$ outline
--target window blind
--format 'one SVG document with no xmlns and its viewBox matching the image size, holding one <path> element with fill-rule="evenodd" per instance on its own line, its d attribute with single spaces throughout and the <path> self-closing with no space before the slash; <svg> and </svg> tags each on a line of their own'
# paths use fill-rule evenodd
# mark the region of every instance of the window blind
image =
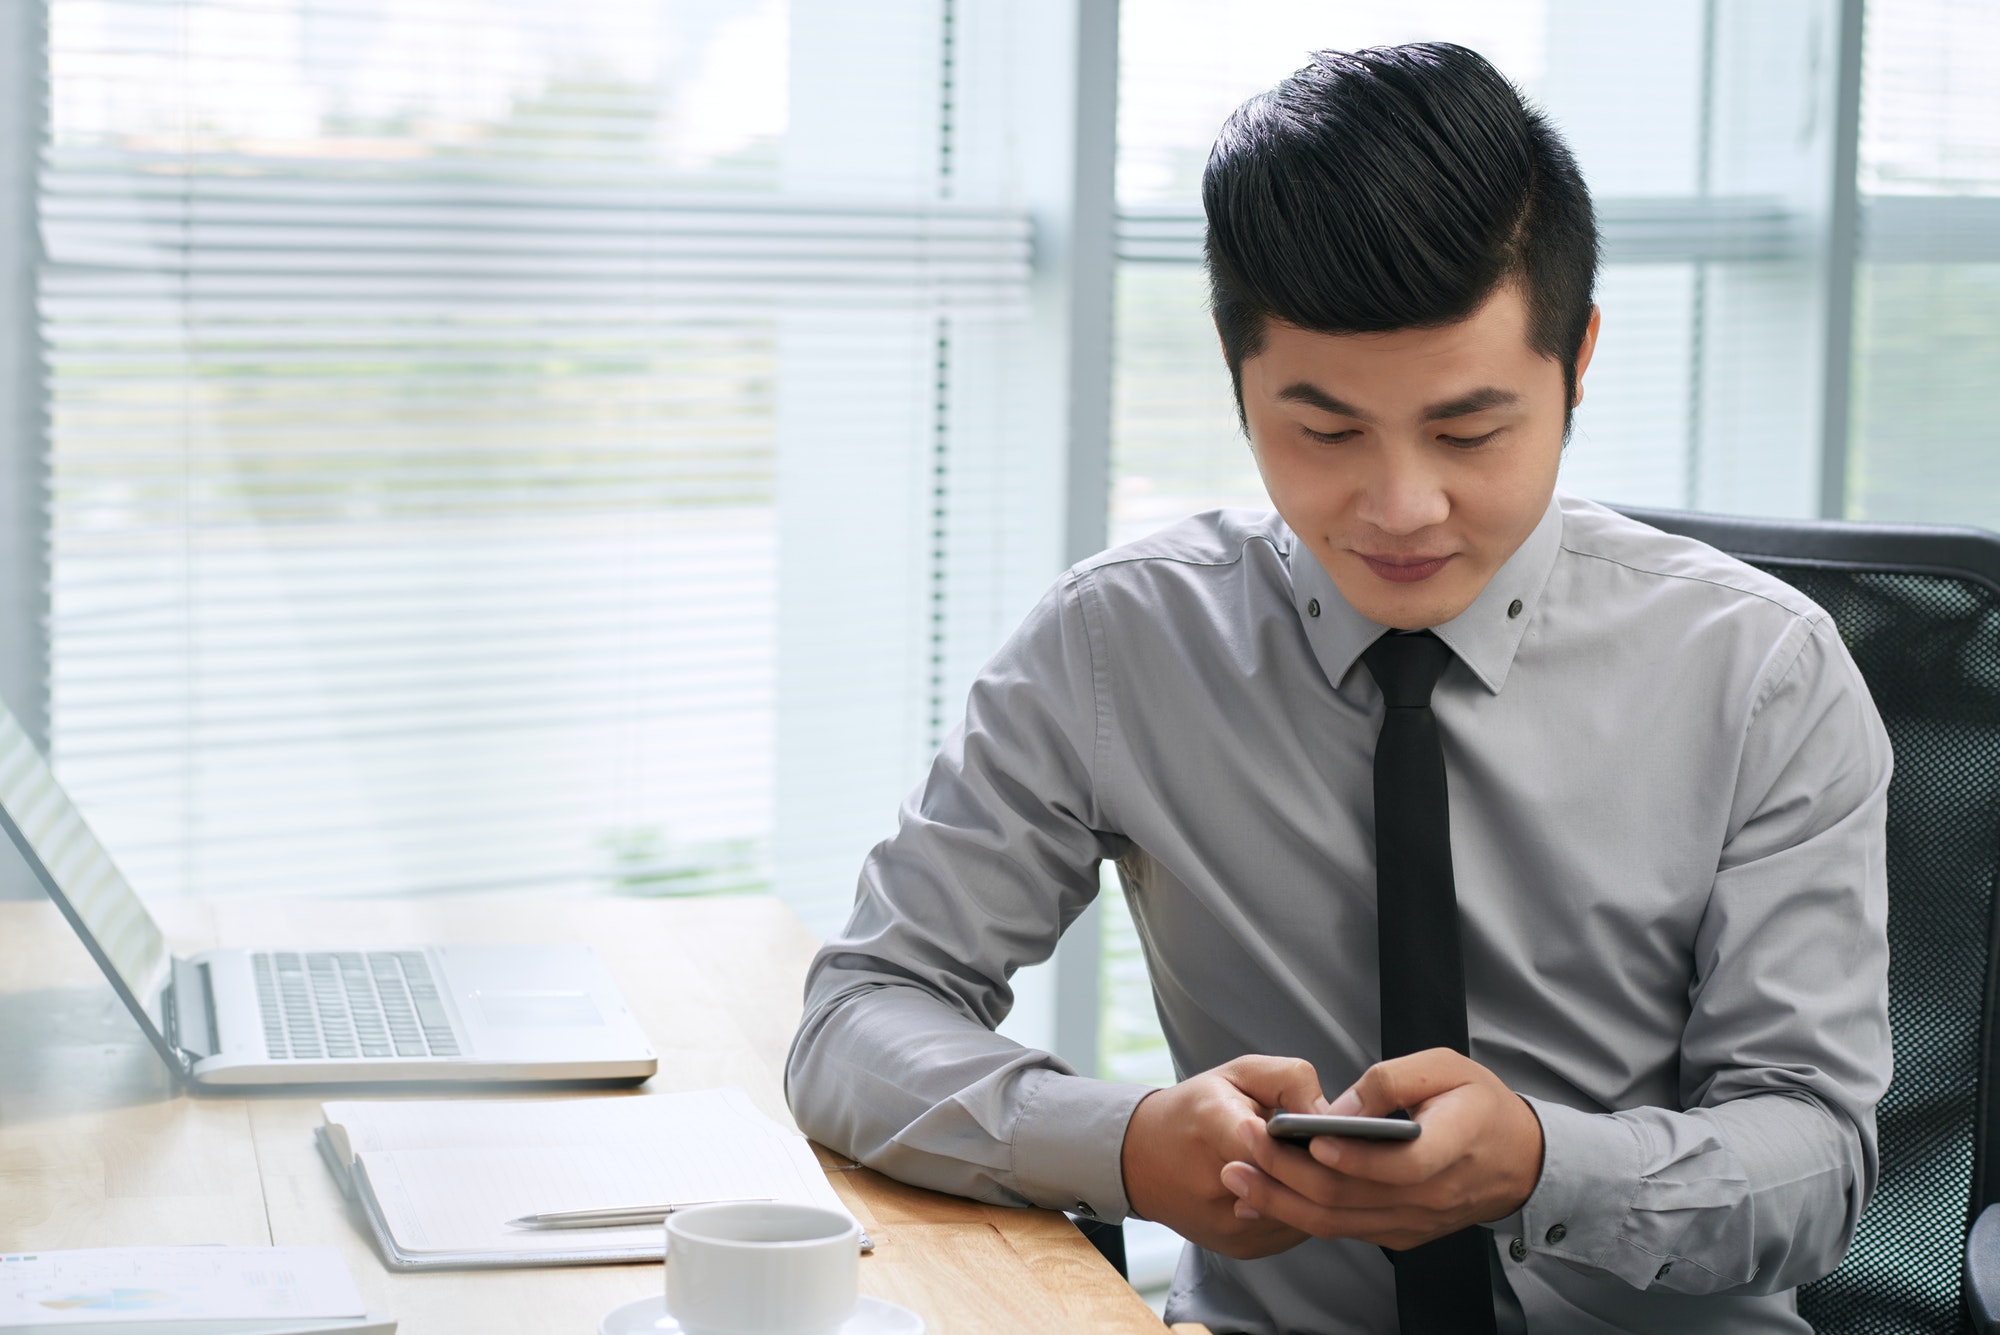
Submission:
<svg viewBox="0 0 2000 1335">
<path fill-rule="evenodd" d="M 1850 514 L 1873 519 L 1939 521 L 2000 528 L 2000 458 L 1995 451 L 1988 390 L 2000 352 L 2000 10 L 1966 0 L 1880 0 L 1870 7 L 1863 54 L 1861 185 L 1872 197 L 1863 215 L 1862 262 L 1857 275 L 1855 386 L 1849 479 Z"/>
<path fill-rule="evenodd" d="M 780 485 L 787 450 L 857 447 L 839 432 L 806 441 L 794 423 L 841 423 L 841 387 L 800 368 L 792 333 L 804 319 L 916 331 L 924 361 L 861 341 L 853 352 L 898 430 L 869 443 L 923 469 L 938 452 L 935 334 L 942 318 L 1007 325 L 1021 309 L 1030 269 L 1029 224 L 1020 210 L 788 188 L 788 7 L 765 0 L 701 5 L 337 0 L 51 0 L 52 137 L 38 184 L 44 248 L 39 315 L 50 368 L 52 750 L 57 770 L 144 891 L 385 893 L 502 886 L 606 886 L 642 892 L 769 887 L 774 872 L 783 563 L 814 558 L 781 542 Z M 935 49 L 911 49 L 906 116 L 937 117 Z M 848 613 L 929 622 L 927 605 L 853 587 Z M 898 695 L 882 711 L 929 715 L 932 702 Z"/>
</svg>

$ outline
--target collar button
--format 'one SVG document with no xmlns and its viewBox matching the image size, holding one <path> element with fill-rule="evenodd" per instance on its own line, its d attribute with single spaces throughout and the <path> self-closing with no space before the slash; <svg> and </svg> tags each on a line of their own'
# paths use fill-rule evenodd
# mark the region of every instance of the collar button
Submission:
<svg viewBox="0 0 2000 1335">
<path fill-rule="evenodd" d="M 1507 615 L 1509 619 L 1517 618 L 1523 610 L 1523 604 L 1521 600 L 1515 599 L 1510 602 L 1507 611 Z"/>
</svg>

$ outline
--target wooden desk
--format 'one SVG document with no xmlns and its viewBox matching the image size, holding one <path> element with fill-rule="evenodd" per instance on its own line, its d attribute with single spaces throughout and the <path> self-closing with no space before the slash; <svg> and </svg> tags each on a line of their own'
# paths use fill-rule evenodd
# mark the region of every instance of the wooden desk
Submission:
<svg viewBox="0 0 2000 1335">
<path fill-rule="evenodd" d="M 661 1289 L 658 1265 L 396 1275 L 386 1271 L 354 1224 L 310 1137 L 321 1095 L 179 1093 L 71 931 L 47 902 L 0 904 L 0 1251 L 167 1243 L 326 1244 L 340 1248 L 372 1308 L 396 1316 L 405 1335 L 592 1333 L 603 1311 Z M 157 910 L 177 953 L 225 944 L 585 941 L 599 951 L 660 1052 L 661 1070 L 645 1089 L 661 1092 L 737 1084 L 771 1117 L 791 1126 L 780 1083 L 813 939 L 782 904 L 763 898 L 657 900 L 465 898 L 412 900 L 168 902 Z M 865 1170 L 830 1172 L 833 1184 L 878 1244 L 861 1265 L 861 1290 L 915 1309 L 938 1334 L 1077 1331 L 1163 1335 L 1158 1319 L 1059 1213 L 991 1207 L 902 1185 Z"/>
</svg>

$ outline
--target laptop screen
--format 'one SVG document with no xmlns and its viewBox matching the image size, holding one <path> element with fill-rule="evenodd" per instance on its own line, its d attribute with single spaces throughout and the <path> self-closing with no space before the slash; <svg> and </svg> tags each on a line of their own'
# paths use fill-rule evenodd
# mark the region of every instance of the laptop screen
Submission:
<svg viewBox="0 0 2000 1335">
<path fill-rule="evenodd" d="M 100 961 L 129 994 L 127 998 L 157 1024 L 156 1006 L 171 964 L 162 932 L 54 777 L 35 746 L 9 710 L 0 705 L 0 819 L 45 887 L 71 917 Z"/>
</svg>

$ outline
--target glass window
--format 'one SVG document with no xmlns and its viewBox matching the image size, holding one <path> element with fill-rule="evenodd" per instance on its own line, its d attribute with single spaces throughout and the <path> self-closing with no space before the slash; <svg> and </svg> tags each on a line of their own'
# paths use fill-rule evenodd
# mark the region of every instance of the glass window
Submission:
<svg viewBox="0 0 2000 1335">
<path fill-rule="evenodd" d="M 1865 202 L 1862 259 L 1856 275 L 1855 376 L 1849 471 L 1849 514 L 1858 518 L 1955 522 L 2000 528 L 2000 450 L 1995 449 L 1988 393 L 2000 363 L 2000 8 L 1974 0 L 1877 0 L 1869 6 L 1865 33 L 1860 180 Z"/>
<path fill-rule="evenodd" d="M 843 916 L 860 862 L 935 747 L 950 697 L 1060 564 L 1022 512 L 1060 509 L 1015 460 L 1037 421 L 978 409 L 1022 398 L 1031 229 L 999 153 L 949 152 L 952 116 L 976 119 L 977 99 L 952 83 L 946 7 L 933 0 L 874 0 L 866 21 L 783 0 L 553 4 L 546 0 L 170 0 L 51 0 L 51 142 L 40 184 L 42 333 L 50 369 L 52 746 L 56 767 L 144 891 L 383 893 L 508 886 L 665 892 L 778 888 L 822 931 Z"/>
</svg>

